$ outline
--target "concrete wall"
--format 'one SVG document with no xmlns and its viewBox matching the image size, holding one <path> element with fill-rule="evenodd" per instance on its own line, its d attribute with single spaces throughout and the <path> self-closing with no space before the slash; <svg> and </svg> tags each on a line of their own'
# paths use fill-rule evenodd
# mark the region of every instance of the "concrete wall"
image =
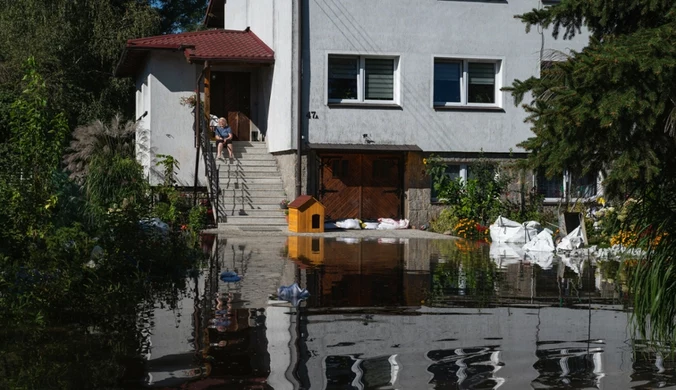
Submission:
<svg viewBox="0 0 676 390">
<path fill-rule="evenodd" d="M 462 108 L 451 110 L 435 110 L 432 105 L 433 66 L 435 57 L 464 58 L 480 58 L 501 60 L 501 85 L 508 86 L 516 79 L 524 79 L 538 74 L 540 50 L 543 36 L 534 31 L 526 35 L 524 26 L 514 15 L 526 12 L 539 5 L 533 0 L 498 2 L 419 0 L 344 0 L 339 2 L 308 2 L 309 22 L 309 42 L 305 42 L 306 58 L 310 61 L 305 70 L 305 83 L 309 83 L 308 109 L 317 113 L 318 119 L 308 120 L 308 138 L 310 143 L 363 143 L 362 133 L 367 135 L 378 144 L 416 144 L 426 151 L 495 152 L 523 151 L 515 145 L 532 135 L 527 124 L 523 123 L 526 113 L 519 107 L 515 107 L 511 96 L 505 92 L 498 92 L 501 110 L 491 111 Z M 327 57 L 330 53 L 367 55 L 383 54 L 399 56 L 399 107 L 385 108 L 364 104 L 358 108 L 327 106 Z M 546 35 L 545 48 L 581 48 L 587 39 L 577 39 L 573 42 L 555 41 Z"/>
<path fill-rule="evenodd" d="M 144 146 L 148 149 L 140 160 L 148 173 L 151 185 L 157 185 L 163 181 L 163 168 L 155 165 L 160 160 L 156 156 L 160 154 L 173 156 L 179 162 L 179 168 L 177 172 L 177 184 L 181 186 L 194 186 L 195 155 L 193 123 L 194 117 L 191 107 L 180 105 L 180 98 L 192 95 L 196 87 L 196 81 L 201 69 L 197 66 L 187 63 L 182 53 L 174 52 L 152 51 L 149 56 L 144 76 L 139 80 L 147 79 L 148 87 L 148 106 L 144 106 L 144 110 L 148 110 L 149 114 L 142 122 L 143 127 L 149 130 L 148 139 Z M 198 177 L 198 185 L 202 186 L 206 185 L 203 159 L 200 156 L 200 169 Z"/>
<path fill-rule="evenodd" d="M 266 115 L 266 139 L 269 151 L 276 152 L 295 148 L 294 137 L 296 126 L 295 101 L 293 92 L 296 78 L 295 39 L 293 35 L 294 23 L 294 2 L 286 0 L 228 0 L 225 6 L 225 29 L 242 30 L 248 27 L 275 52 L 275 63 L 272 69 L 261 72 L 260 83 L 270 90 L 263 91 L 264 95 L 269 96 L 269 100 L 260 102 L 267 106 Z"/>
</svg>

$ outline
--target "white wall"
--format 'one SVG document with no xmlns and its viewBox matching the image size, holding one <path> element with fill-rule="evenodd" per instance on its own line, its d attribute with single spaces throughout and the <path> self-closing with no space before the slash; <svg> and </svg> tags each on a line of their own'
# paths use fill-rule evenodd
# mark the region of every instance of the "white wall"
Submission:
<svg viewBox="0 0 676 390">
<path fill-rule="evenodd" d="M 293 22 L 294 18 L 292 1 L 286 0 L 228 0 L 225 6 L 225 29 L 243 30 L 248 27 L 275 52 L 275 63 L 271 71 L 262 68 L 259 87 L 268 93 L 265 89 L 270 84 L 269 99 L 258 103 L 268 105 L 267 126 L 267 139 L 268 149 L 272 152 L 287 150 L 294 148 L 293 135 L 296 127 L 294 110 L 293 85 L 295 64 L 294 55 Z"/>
<path fill-rule="evenodd" d="M 508 86 L 516 79 L 522 80 L 539 73 L 539 59 L 542 36 L 535 30 L 526 35 L 525 25 L 513 17 L 539 6 L 535 0 L 512 0 L 505 2 L 418 0 L 342 0 L 336 1 L 308 1 L 310 38 L 303 53 L 309 61 L 304 82 L 309 83 L 308 110 L 317 112 L 318 119 L 308 119 L 308 142 L 360 144 L 364 142 L 361 134 L 367 134 L 378 144 L 416 144 L 426 151 L 491 152 L 523 152 L 515 145 L 533 135 L 524 121 L 526 114 L 521 107 L 515 107 L 511 95 L 501 91 L 502 110 L 489 112 L 466 109 L 435 110 L 432 106 L 433 64 L 435 57 L 469 58 L 476 56 L 502 60 L 502 86 Z M 355 108 L 327 106 L 327 57 L 329 53 L 388 54 L 399 56 L 400 76 L 400 108 L 381 108 L 370 106 Z M 548 33 L 545 37 L 546 46 L 560 48 L 571 47 L 580 49 L 586 42 L 586 36 L 572 41 L 554 41 Z"/>
<path fill-rule="evenodd" d="M 143 122 L 150 131 L 148 146 L 150 150 L 150 158 L 141 159 L 145 169 L 150 170 L 150 181 L 153 186 L 162 182 L 163 178 L 162 174 L 163 168 L 156 166 L 158 154 L 171 155 L 179 162 L 179 168 L 177 175 L 178 185 L 185 186 L 194 186 L 195 153 L 193 124 L 194 118 L 191 107 L 180 105 L 180 98 L 192 95 L 196 87 L 196 81 L 201 69 L 198 65 L 188 64 L 182 52 L 174 52 L 152 51 L 149 56 L 146 69 L 148 74 L 149 94 L 149 103 L 152 111 L 148 108 L 149 113 Z M 197 185 L 206 186 L 203 158 L 200 157 L 199 180 Z"/>
</svg>

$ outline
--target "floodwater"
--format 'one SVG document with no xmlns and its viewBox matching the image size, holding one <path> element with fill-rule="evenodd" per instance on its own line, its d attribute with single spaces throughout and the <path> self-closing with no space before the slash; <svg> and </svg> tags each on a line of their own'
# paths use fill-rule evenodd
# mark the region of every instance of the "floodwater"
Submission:
<svg viewBox="0 0 676 390">
<path fill-rule="evenodd" d="M 157 307 L 152 314 L 145 386 L 161 388 L 204 389 L 548 389 L 570 388 L 581 389 L 676 388 L 676 368 L 674 362 L 663 358 L 646 343 L 632 336 L 623 269 L 618 263 L 542 256 L 524 256 L 517 248 L 454 240 L 291 237 L 213 237 L 209 267 L 191 279 L 191 292 L 174 311 Z M 289 302 L 276 299 L 277 288 L 295 283 L 309 291 L 309 299 Z M 219 278 L 226 271 L 231 278 Z"/>
</svg>

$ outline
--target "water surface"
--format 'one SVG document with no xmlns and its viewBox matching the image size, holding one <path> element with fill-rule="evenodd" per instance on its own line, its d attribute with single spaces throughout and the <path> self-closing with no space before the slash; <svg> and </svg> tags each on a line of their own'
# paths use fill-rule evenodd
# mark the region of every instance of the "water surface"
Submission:
<svg viewBox="0 0 676 390">
<path fill-rule="evenodd" d="M 617 263 L 598 263 L 589 259 L 572 259 L 543 255 L 513 255 L 513 248 L 464 241 L 415 239 L 359 239 L 296 237 L 217 237 L 214 241 L 210 266 L 192 280 L 192 292 L 175 311 L 156 308 L 153 314 L 152 347 L 147 358 L 147 386 L 194 389 L 448 389 L 605 388 L 610 389 L 676 387 L 676 371 L 672 361 L 665 360 L 646 343 L 632 337 L 623 272 Z M 309 298 L 296 305 L 275 299 L 276 288 L 296 282 L 311 293 Z M 234 282 L 219 279 L 222 272 L 233 272 L 242 279 Z"/>
</svg>

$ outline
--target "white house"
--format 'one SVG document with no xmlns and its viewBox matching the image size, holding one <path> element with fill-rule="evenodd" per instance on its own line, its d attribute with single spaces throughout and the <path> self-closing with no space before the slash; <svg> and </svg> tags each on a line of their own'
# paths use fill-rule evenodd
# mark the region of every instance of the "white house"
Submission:
<svg viewBox="0 0 676 390">
<path fill-rule="evenodd" d="M 437 212 L 429 180 L 424 172 L 423 159 L 433 153 L 449 160 L 449 172 L 466 177 L 470 164 L 480 155 L 499 159 L 522 158 L 526 153 L 516 145 L 532 135 L 524 113 L 501 88 L 539 73 L 542 58 L 551 52 L 582 48 L 586 43 L 586 35 L 570 41 L 554 40 L 547 31 L 525 32 L 525 25 L 513 16 L 553 3 L 524 0 L 496 1 L 430 0 L 210 0 L 205 22 L 208 31 L 129 40 L 116 74 L 137 78 L 137 114 L 149 132 L 149 142 L 140 158 L 152 176 L 155 154 L 172 154 L 181 164 L 180 182 L 193 185 L 195 157 L 192 109 L 180 105 L 180 98 L 192 95 L 205 68 L 204 98 L 208 113 L 228 117 L 240 140 L 264 142 L 267 152 L 274 156 L 284 192 L 291 198 L 302 193 L 316 196 L 326 207 L 327 217 L 372 219 L 380 217 L 409 218 L 414 225 L 425 223 Z M 556 197 L 556 185 L 533 177 L 530 186 L 538 184 Z M 251 210 L 263 207 L 261 202 L 240 202 Z"/>
</svg>

